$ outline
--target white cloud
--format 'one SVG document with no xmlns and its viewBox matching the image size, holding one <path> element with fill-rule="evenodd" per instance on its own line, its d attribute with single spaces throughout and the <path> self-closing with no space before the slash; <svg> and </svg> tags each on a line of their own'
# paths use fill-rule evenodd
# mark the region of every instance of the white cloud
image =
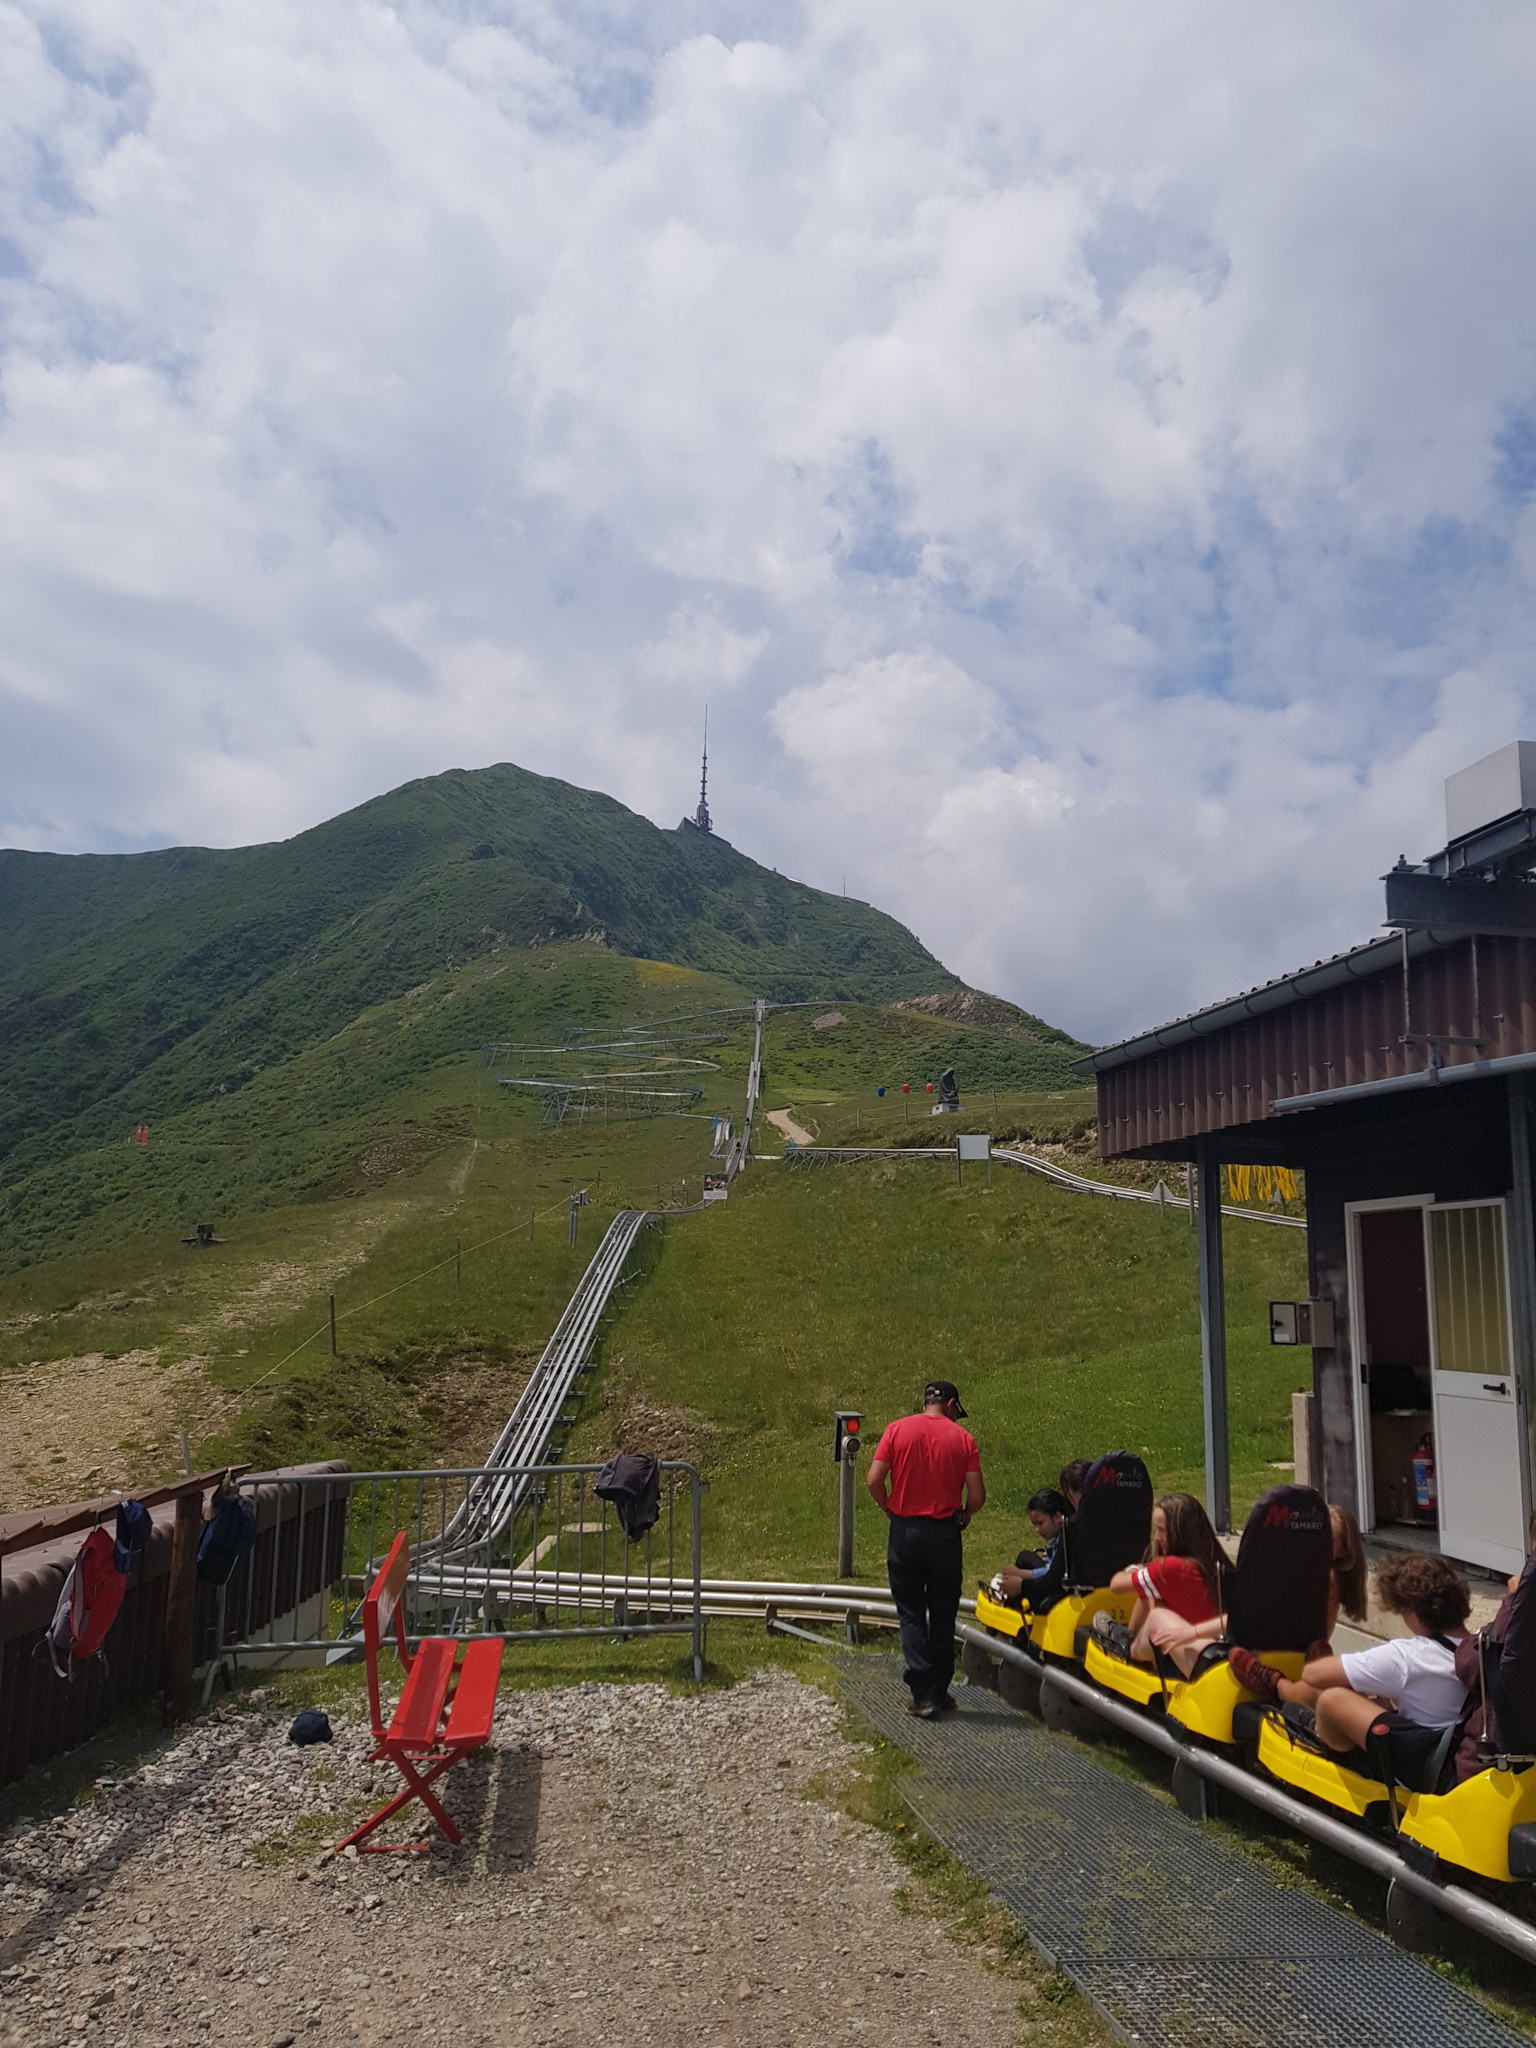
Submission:
<svg viewBox="0 0 1536 2048">
<path fill-rule="evenodd" d="M 1195 0 L 1165 6 L 835 1 L 811 12 L 722 0 L 650 7 L 357 0 L 0 2 L 0 174 L 9 222 L 0 269 L 0 839 L 67 849 L 288 833 L 412 775 L 503 758 L 607 788 L 667 825 L 691 805 L 699 711 L 710 700 L 716 820 L 738 846 L 893 909 L 959 970 L 1093 1036 L 1130 1028 L 1368 933 L 1389 861 L 1435 843 L 1443 774 L 1530 724 L 1536 437 L 1536 252 L 1527 229 L 1536 26 L 1513 0 L 1453 20 L 1426 0 L 1350 12 L 1310 1 L 1264 18 Z"/>
</svg>

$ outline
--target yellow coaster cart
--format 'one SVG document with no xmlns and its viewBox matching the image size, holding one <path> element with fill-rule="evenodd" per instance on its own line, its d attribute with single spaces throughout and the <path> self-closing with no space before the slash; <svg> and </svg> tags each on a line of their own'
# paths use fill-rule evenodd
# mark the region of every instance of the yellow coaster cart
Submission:
<svg viewBox="0 0 1536 2048">
<path fill-rule="evenodd" d="M 1476 1679 L 1467 1716 L 1425 1768 L 1426 1784 L 1406 1786 L 1375 1775 L 1375 1761 L 1356 1752 L 1344 1758 L 1327 1751 L 1279 1709 L 1249 1710 L 1239 1721 L 1258 1769 L 1283 1784 L 1377 1831 L 1395 1832 L 1398 1853 L 1424 1874 L 1465 1872 L 1502 1885 L 1536 1879 L 1536 1560 L 1531 1561 L 1493 1624 L 1475 1640 Z M 1482 1768 L 1454 1783 L 1454 1759 L 1467 1735 L 1476 1740 Z"/>
<path fill-rule="evenodd" d="M 1331 1525 L 1326 1504 L 1315 1490 L 1286 1483 L 1262 1494 L 1247 1520 L 1235 1565 L 1224 1576 L 1222 1595 L 1227 1631 L 1222 1639 L 1209 1645 L 1188 1678 L 1166 1657 L 1146 1665 L 1118 1655 L 1085 1626 L 1073 1647 L 1087 1679 L 1131 1704 L 1164 1716 L 1174 1730 L 1198 1742 L 1228 1747 L 1240 1740 L 1234 1728 L 1234 1712 L 1255 1697 L 1240 1685 L 1226 1658 L 1233 1645 L 1249 1648 L 1288 1678 L 1299 1678 L 1307 1650 L 1324 1637 L 1332 1553 Z"/>
<path fill-rule="evenodd" d="M 1130 1614 L 1131 1596 L 1111 1593 L 1106 1582 L 1117 1572 L 1143 1557 L 1150 1536 L 1153 1496 L 1150 1478 L 1141 1459 L 1125 1452 L 1111 1452 L 1095 1460 L 1086 1477 L 1078 1510 L 1064 1525 L 1053 1569 L 1029 1603 L 1016 1607 L 996 1599 L 984 1585 L 977 1593 L 976 1624 L 996 1637 L 1026 1651 L 1036 1668 L 1027 1670 L 1008 1658 L 995 1663 L 980 1646 L 967 1641 L 961 1662 L 970 1682 L 995 1686 L 1010 1704 L 1038 1712 L 1040 1675 L 1049 1661 L 1074 1662 L 1076 1635 L 1102 1610 L 1123 1621 Z"/>
</svg>

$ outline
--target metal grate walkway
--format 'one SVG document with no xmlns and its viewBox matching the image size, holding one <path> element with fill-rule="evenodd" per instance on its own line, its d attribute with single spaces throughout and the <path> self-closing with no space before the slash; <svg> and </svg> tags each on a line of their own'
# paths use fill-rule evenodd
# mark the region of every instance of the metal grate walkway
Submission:
<svg viewBox="0 0 1536 2048">
<path fill-rule="evenodd" d="M 1123 2040 L 1150 2048 L 1316 2048 L 1338 2041 L 1356 2048 L 1531 2048 L 1528 2042 L 1427 1966 L 1350 1917 L 1269 1878 L 1240 1852 L 979 1688 L 957 1687 L 962 1711 L 932 1724 L 908 1716 L 896 1657 L 849 1658 L 840 1682 L 850 1702 L 922 1767 L 903 1789 L 917 1815 L 1010 1909 L 1048 1959 L 1071 1976 Z"/>
</svg>

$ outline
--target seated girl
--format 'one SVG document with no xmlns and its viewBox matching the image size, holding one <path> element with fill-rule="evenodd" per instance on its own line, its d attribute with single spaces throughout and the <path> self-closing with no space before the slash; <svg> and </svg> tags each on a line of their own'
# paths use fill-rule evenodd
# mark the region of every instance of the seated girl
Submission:
<svg viewBox="0 0 1536 2048">
<path fill-rule="evenodd" d="M 1450 1561 L 1440 1556 L 1405 1552 L 1384 1562 L 1375 1573 L 1379 1604 L 1402 1618 L 1409 1633 L 1362 1651 L 1310 1660 L 1304 1668 L 1302 1680 L 1316 1691 L 1315 1732 L 1321 1744 L 1340 1755 L 1363 1750 L 1375 1773 L 1416 1789 L 1433 1791 L 1455 1773 L 1446 1737 L 1462 1721 L 1468 1694 L 1456 1671 L 1456 1647 L 1465 1637 L 1471 1594 L 1466 1579 Z"/>
<path fill-rule="evenodd" d="M 1346 1508 L 1330 1505 L 1329 1511 L 1333 1540 L 1333 1556 L 1325 1630 L 1326 1639 L 1310 1647 L 1309 1660 L 1329 1655 L 1332 1635 L 1341 1611 L 1352 1621 L 1364 1622 L 1368 1605 L 1366 1560 L 1360 1530 L 1353 1514 Z M 1247 1648 L 1235 1647 L 1229 1652 L 1229 1663 L 1240 1684 L 1260 1698 L 1278 1706 L 1288 1703 L 1310 1706 L 1316 1705 L 1317 1689 L 1299 1680 L 1286 1679 Z"/>
<path fill-rule="evenodd" d="M 1115 1653 L 1136 1661 L 1151 1664 L 1160 1650 L 1188 1677 L 1205 1647 L 1224 1633 L 1225 1618 L 1221 1610 L 1221 1575 L 1227 1562 L 1202 1505 L 1187 1493 L 1163 1495 L 1154 1505 L 1152 1543 L 1146 1562 L 1116 1574 L 1109 1583 L 1112 1592 L 1134 1591 L 1137 1597 L 1128 1625 L 1116 1623 L 1103 1611 L 1094 1617 L 1093 1631 Z"/>
<path fill-rule="evenodd" d="M 1020 1552 L 1013 1566 L 1001 1570 L 992 1581 L 995 1596 L 1015 1605 L 1030 1604 L 1031 1592 L 1040 1588 L 1049 1579 L 1053 1585 L 1061 1547 L 1061 1532 L 1071 1508 L 1063 1494 L 1054 1488 L 1042 1488 L 1030 1497 L 1027 1511 L 1038 1538 L 1045 1547 L 1041 1552 Z"/>
</svg>

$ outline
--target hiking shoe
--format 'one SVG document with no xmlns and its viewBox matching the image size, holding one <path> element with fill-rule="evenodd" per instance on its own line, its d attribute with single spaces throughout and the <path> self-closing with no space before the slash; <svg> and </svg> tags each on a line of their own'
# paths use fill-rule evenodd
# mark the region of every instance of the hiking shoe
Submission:
<svg viewBox="0 0 1536 2048">
<path fill-rule="evenodd" d="M 1132 1661 L 1133 1633 L 1127 1624 L 1115 1621 L 1102 1613 L 1094 1618 L 1094 1638 L 1105 1652 L 1116 1659 L 1128 1662 Z"/>
<path fill-rule="evenodd" d="M 1265 1664 L 1249 1649 L 1234 1645 L 1228 1654 L 1229 1665 L 1240 1685 L 1260 1699 L 1278 1707 L 1282 1704 L 1279 1690 L 1280 1674 Z"/>
<path fill-rule="evenodd" d="M 936 1713 L 941 1714 L 958 1710 L 958 1704 L 947 1691 L 935 1697 L 932 1703 Z"/>
<path fill-rule="evenodd" d="M 1289 1734 L 1306 1746 L 1325 1754 L 1329 1753 L 1317 1737 L 1315 1709 L 1311 1706 L 1296 1702 L 1286 1702 L 1280 1710 L 1282 1720 Z"/>
<path fill-rule="evenodd" d="M 908 1711 L 915 1717 L 928 1720 L 937 1719 L 939 1709 L 931 1698 L 913 1698 Z"/>
</svg>

